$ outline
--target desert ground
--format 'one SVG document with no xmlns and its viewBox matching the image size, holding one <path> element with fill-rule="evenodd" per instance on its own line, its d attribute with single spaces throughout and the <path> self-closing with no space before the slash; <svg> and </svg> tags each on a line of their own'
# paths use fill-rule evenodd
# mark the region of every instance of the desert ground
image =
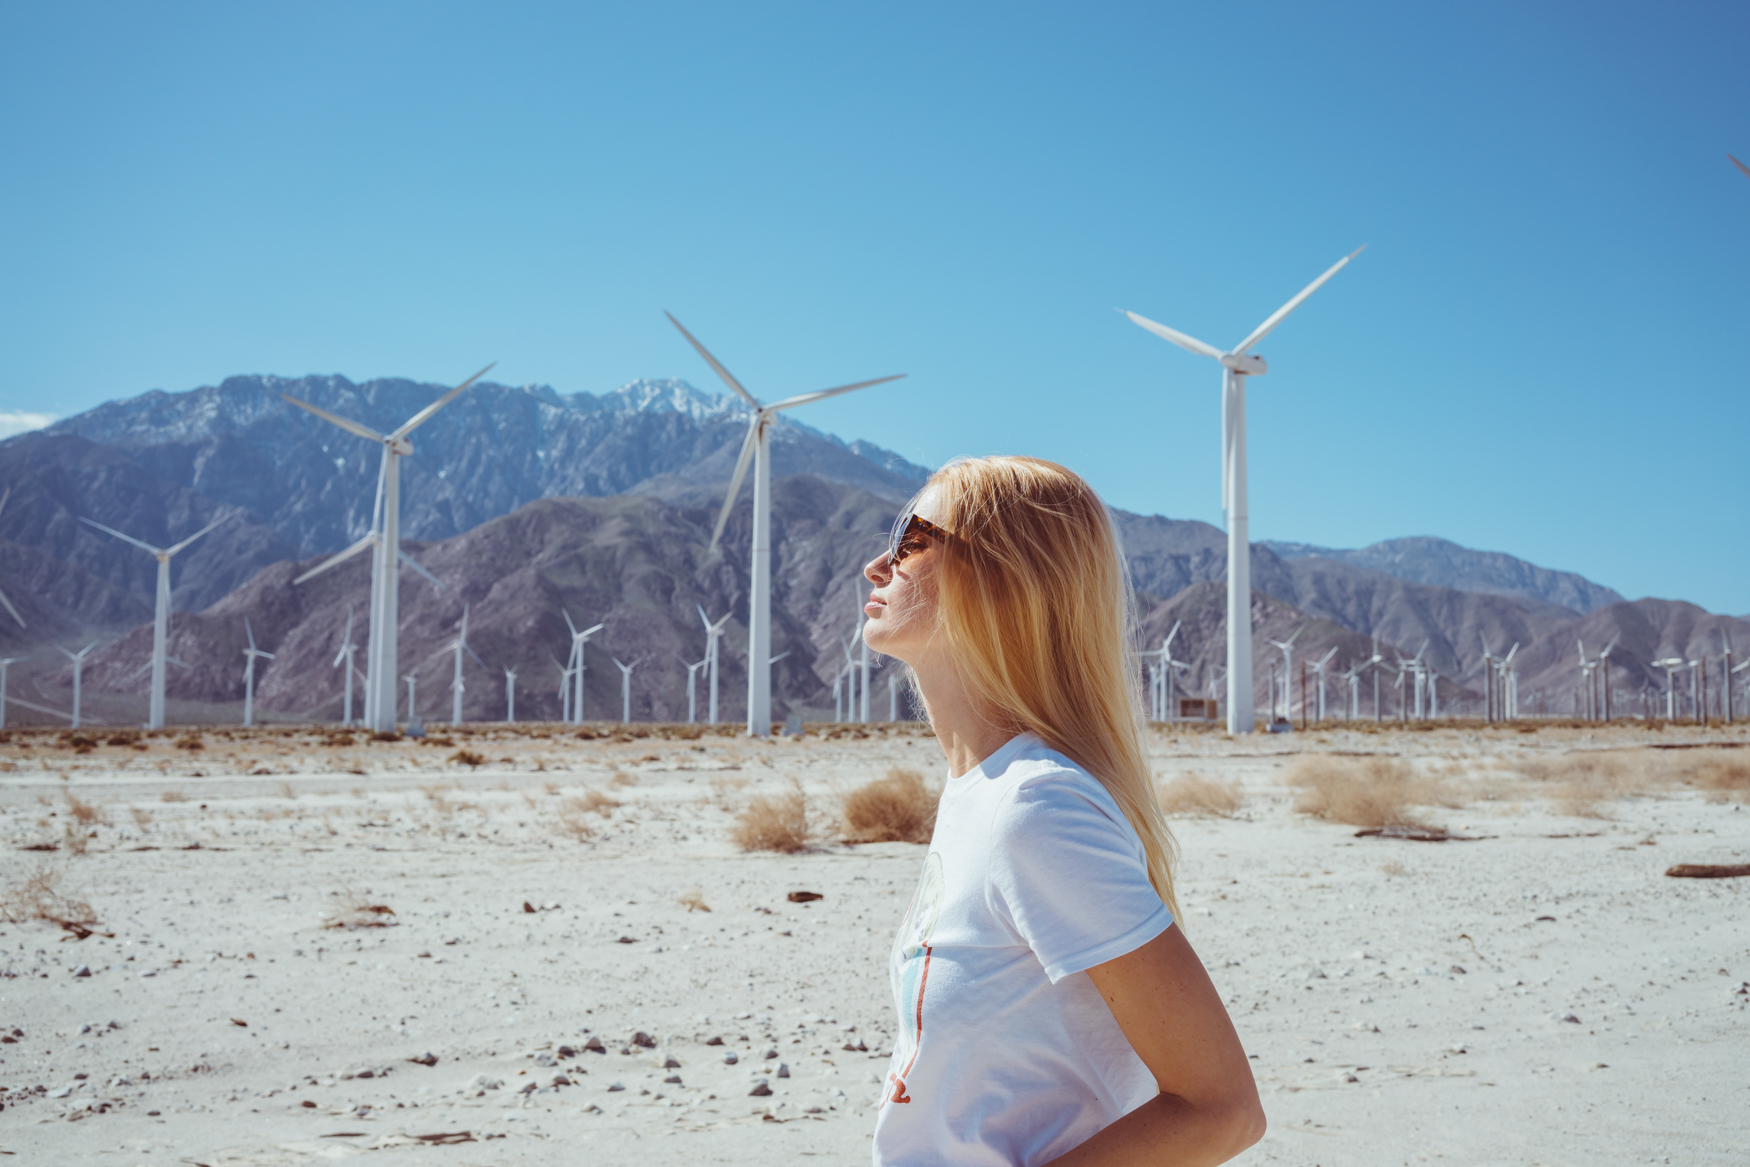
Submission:
<svg viewBox="0 0 1750 1167">
<path fill-rule="evenodd" d="M 11 732 L 0 746 L 0 1031 L 0 1153 L 40 1163 L 264 1165 L 409 1156 L 416 1164 L 864 1162 L 894 1021 L 884 962 L 926 848 L 906 841 L 859 842 L 843 811 L 852 791 L 896 768 L 942 778 L 936 742 L 920 727 L 823 727 L 771 743 L 669 730 L 522 726 L 437 730 L 421 744 L 303 730 Z M 1750 878 L 1671 878 L 1672 866 L 1750 864 L 1750 734 L 1745 727 L 1337 727 L 1246 739 L 1157 728 L 1151 746 L 1181 850 L 1183 925 L 1225 998 L 1254 1066 L 1271 1129 L 1244 1164 L 1743 1164 L 1750 1138 Z M 742 849 L 735 838 L 747 822 L 794 846 L 801 792 L 808 836 L 794 853 Z"/>
</svg>

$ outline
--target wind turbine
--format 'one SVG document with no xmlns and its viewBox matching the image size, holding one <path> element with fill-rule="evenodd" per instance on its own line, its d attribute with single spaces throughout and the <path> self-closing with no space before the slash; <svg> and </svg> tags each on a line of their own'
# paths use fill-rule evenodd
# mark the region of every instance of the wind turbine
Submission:
<svg viewBox="0 0 1750 1167">
<path fill-rule="evenodd" d="M 244 651 L 247 660 L 245 677 L 246 687 L 243 726 L 253 727 L 253 697 L 255 666 L 256 658 L 263 657 L 270 660 L 275 659 L 274 655 L 258 649 L 254 640 L 249 620 L 246 616 L 245 621 L 248 646 Z"/>
<path fill-rule="evenodd" d="M 343 712 L 343 725 L 351 727 L 353 721 L 353 676 L 355 669 L 353 659 L 358 647 L 353 640 L 353 610 L 350 604 L 342 645 L 331 667 L 345 667 L 345 678 Z"/>
<path fill-rule="evenodd" d="M 696 724 L 697 706 L 697 676 L 698 670 L 709 664 L 711 658 L 708 650 L 706 657 L 698 662 L 686 662 L 683 658 L 679 658 L 687 670 L 687 681 L 689 704 L 688 724 Z"/>
<path fill-rule="evenodd" d="M 586 671 L 585 646 L 588 639 L 606 626 L 603 622 L 579 632 L 569 616 L 568 611 L 561 609 L 571 634 L 571 653 L 566 668 L 566 682 L 571 684 L 571 701 L 572 709 L 562 710 L 562 721 L 570 720 L 575 725 L 583 722 L 584 697 L 584 682 Z M 565 702 L 566 690 L 562 684 L 562 706 Z"/>
<path fill-rule="evenodd" d="M 164 724 L 166 657 L 171 594 L 170 575 L 170 561 L 177 554 L 202 536 L 241 512 L 231 510 L 184 540 L 167 548 L 155 547 L 82 515 L 81 521 L 146 551 L 157 559 L 158 563 L 153 645 L 150 663 L 151 672 L 148 729 L 162 729 Z"/>
<path fill-rule="evenodd" d="M 1514 663 L 1519 643 L 1514 641 L 1508 653 L 1499 663 L 1502 681 L 1502 695 L 1503 707 L 1501 711 L 1503 720 L 1518 720 L 1519 708 L 1517 689 L 1517 667 Z"/>
<path fill-rule="evenodd" d="M 889 723 L 898 723 L 898 691 L 899 685 L 897 669 L 889 669 L 888 674 L 889 700 Z M 4 678 L 0 678 L 1 683 Z"/>
<path fill-rule="evenodd" d="M 1610 654 L 1618 640 L 1613 637 L 1600 655 L 1599 662 L 1602 667 L 1603 693 L 1603 721 L 1610 722 L 1612 713 L 1611 704 L 1610 669 L 1609 660 Z"/>
<path fill-rule="evenodd" d="M 1291 646 L 1306 626 L 1304 622 L 1284 643 L 1267 638 L 1267 643 L 1281 650 L 1283 655 L 1283 691 L 1285 696 L 1283 714 L 1284 719 L 1288 719 L 1292 711 L 1292 696 L 1289 677 L 1291 670 Z M 1271 703 L 1271 718 L 1273 722 L 1276 716 L 1274 691 L 1272 692 Z M 1230 664 L 1230 702 L 1232 699 L 1232 668 Z M 1232 641 L 1232 625 L 1230 620 L 1230 648 Z M 1230 733 L 1235 731 L 1231 727 L 1232 718 L 1230 705 Z M 1247 659 L 1249 668 L 1249 644 Z"/>
<path fill-rule="evenodd" d="M 23 657 L 14 657 L 12 658 L 0 658 L 0 729 L 6 728 L 5 711 L 7 683 L 7 674 L 10 664 L 21 662 L 29 658 Z"/>
<path fill-rule="evenodd" d="M 1723 708 L 1725 723 L 1729 725 L 1733 723 L 1734 709 L 1732 695 L 1732 677 L 1736 671 L 1732 664 L 1733 650 L 1728 631 L 1721 629 L 1723 666 L 1722 673 L 1724 681 Z M 0 685 L 4 680 L 0 679 Z"/>
<path fill-rule="evenodd" d="M 388 434 L 283 394 L 282 399 L 348 432 L 380 444 L 383 449 L 378 488 L 381 527 L 374 509 L 372 530 L 351 547 L 293 581 L 298 583 L 363 551 L 368 546 L 373 547 L 371 615 L 367 649 L 367 720 L 376 732 L 396 731 L 394 680 L 397 673 L 398 645 L 398 562 L 414 563 L 400 548 L 400 460 L 415 451 L 407 436 L 492 368 L 491 364 L 437 399 Z M 431 579 L 429 571 L 412 564 Z"/>
<path fill-rule="evenodd" d="M 732 613 L 727 613 L 714 624 L 707 617 L 701 605 L 696 605 L 707 635 L 707 657 L 710 663 L 709 676 L 709 722 L 717 725 L 719 718 L 719 641 L 725 633 L 725 629 Z"/>
<path fill-rule="evenodd" d="M 640 661 L 636 660 L 630 664 L 621 663 L 617 658 L 611 658 L 622 673 L 622 724 L 630 723 L 630 678 L 633 670 Z"/>
<path fill-rule="evenodd" d="M 1652 667 L 1664 669 L 1667 673 L 1667 721 L 1675 721 L 1676 716 L 1674 676 L 1676 671 L 1684 667 L 1685 663 L 1681 657 L 1670 657 L 1650 662 Z"/>
<path fill-rule="evenodd" d="M 0 606 L 4 606 L 21 628 L 28 626 L 5 593 L 0 590 Z M 11 487 L 7 486 L 4 491 L 0 491 L 0 513 L 4 510 L 5 504 L 9 497 Z M 0 708 L 0 726 L 4 726 L 3 708 Z M 0 706 L 3 706 L 3 699 L 0 699 Z"/>
<path fill-rule="evenodd" d="M 1332 646 L 1323 657 L 1318 660 L 1312 667 L 1318 679 L 1317 701 L 1318 719 L 1322 723 L 1326 717 L 1326 697 L 1325 682 L 1327 665 L 1338 650 L 1336 646 Z"/>
<path fill-rule="evenodd" d="M 85 657 L 98 643 L 94 641 L 76 653 L 59 646 L 61 651 L 73 661 L 73 698 L 71 728 L 76 729 L 80 728 L 82 703 L 82 668 Z"/>
<path fill-rule="evenodd" d="M 508 667 L 504 667 L 506 686 L 507 716 L 507 724 L 515 725 L 515 690 L 516 672 Z"/>
<path fill-rule="evenodd" d="M 462 722 L 464 685 L 462 658 L 464 651 L 475 659 L 482 668 L 486 668 L 485 663 L 466 641 L 469 613 L 469 605 L 465 603 L 463 617 L 457 638 L 449 647 L 454 653 L 454 669 L 452 687 L 453 700 L 451 726 L 458 725 Z"/>
<path fill-rule="evenodd" d="M 1248 352 L 1284 320 L 1296 308 L 1363 250 L 1366 245 L 1340 260 L 1270 316 L 1234 348 L 1227 352 L 1132 312 L 1124 313 L 1132 322 L 1190 352 L 1217 360 L 1222 366 L 1223 440 L 1222 499 L 1228 527 L 1227 616 L 1228 698 L 1228 733 L 1247 733 L 1255 731 L 1252 690 L 1251 599 L 1248 526 L 1245 423 L 1245 378 L 1268 372 L 1264 358 Z"/>
<path fill-rule="evenodd" d="M 762 405 L 670 314 L 664 313 L 717 375 L 754 410 L 710 545 L 715 550 L 735 502 L 751 456 L 754 463 L 753 525 L 751 554 L 749 632 L 748 735 L 763 738 L 771 733 L 771 680 L 769 660 L 771 653 L 770 603 L 771 594 L 770 433 L 780 411 L 894 380 L 904 375 L 889 376 L 796 396 L 768 405 Z"/>
</svg>

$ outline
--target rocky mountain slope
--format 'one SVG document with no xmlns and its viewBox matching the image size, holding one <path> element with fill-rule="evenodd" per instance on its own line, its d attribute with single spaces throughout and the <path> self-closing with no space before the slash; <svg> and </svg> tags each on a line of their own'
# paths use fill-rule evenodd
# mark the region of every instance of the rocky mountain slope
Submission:
<svg viewBox="0 0 1750 1167">
<path fill-rule="evenodd" d="M 1574 573 L 1543 568 L 1504 553 L 1473 550 L 1440 538 L 1422 536 L 1388 540 L 1355 550 L 1330 549 L 1301 543 L 1271 542 L 1266 544 L 1277 557 L 1288 560 L 1316 557 L 1374 570 L 1403 580 L 1466 591 L 1526 597 L 1586 614 L 1624 599 L 1619 593 Z"/>
</svg>

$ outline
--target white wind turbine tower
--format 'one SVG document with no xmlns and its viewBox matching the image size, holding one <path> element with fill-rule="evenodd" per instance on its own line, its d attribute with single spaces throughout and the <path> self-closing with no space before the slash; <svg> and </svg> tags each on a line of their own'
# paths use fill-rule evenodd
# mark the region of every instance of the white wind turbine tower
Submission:
<svg viewBox="0 0 1750 1167">
<path fill-rule="evenodd" d="M 407 436 L 492 368 L 491 364 L 432 402 L 388 434 L 282 394 L 283 399 L 351 433 L 380 444 L 383 450 L 379 477 L 380 529 L 375 509 L 371 531 L 351 547 L 293 581 L 302 582 L 370 547 L 374 548 L 366 676 L 366 720 L 376 732 L 395 732 L 396 684 L 398 652 L 398 563 L 414 563 L 400 548 L 400 461 L 415 451 Z"/>
<path fill-rule="evenodd" d="M 408 720 L 410 728 L 418 722 L 416 707 L 416 675 L 411 673 L 402 677 L 408 688 Z"/>
<path fill-rule="evenodd" d="M 343 726 L 351 726 L 353 722 L 353 676 L 355 669 L 353 659 L 358 647 L 353 640 L 353 611 L 350 605 L 342 645 L 331 667 L 338 668 L 344 665 L 345 673 L 343 711 Z"/>
<path fill-rule="evenodd" d="M 1369 662 L 1365 661 L 1358 663 L 1351 661 L 1349 668 L 1341 674 L 1347 685 L 1346 718 L 1352 721 L 1360 719 L 1360 697 L 1359 682 L 1361 673 L 1368 667 Z"/>
<path fill-rule="evenodd" d="M 604 629 L 605 622 L 580 631 L 576 628 L 567 611 L 561 608 L 571 634 L 571 653 L 565 671 L 566 682 L 570 684 L 570 707 L 563 710 L 561 720 L 582 725 L 584 704 L 584 682 L 586 674 L 585 647 L 589 638 Z M 566 704 L 567 689 L 562 685 L 562 707 Z"/>
<path fill-rule="evenodd" d="M 1223 441 L 1222 498 L 1228 526 L 1227 654 L 1228 732 L 1247 733 L 1255 731 L 1252 687 L 1251 598 L 1249 552 L 1245 426 L 1245 378 L 1268 372 L 1264 358 L 1248 353 L 1305 300 L 1363 250 L 1364 246 L 1345 256 L 1259 325 L 1251 334 L 1227 352 L 1132 312 L 1124 313 L 1132 322 L 1188 351 L 1217 360 L 1222 365 Z"/>
<path fill-rule="evenodd" d="M 706 657 L 698 662 L 686 662 L 684 658 L 680 658 L 687 671 L 687 680 L 689 703 L 688 725 L 696 723 L 697 717 L 697 675 L 699 670 L 709 664 L 711 658 L 708 650 Z"/>
<path fill-rule="evenodd" d="M 4 606 L 21 628 L 28 626 L 13 604 L 3 591 L 0 591 L 0 606 Z M 9 485 L 0 494 L 0 512 L 4 511 L 5 504 L 9 497 L 11 489 Z M 0 726 L 4 726 L 3 698 L 0 698 Z"/>
<path fill-rule="evenodd" d="M 242 723 L 244 727 L 253 727 L 253 695 L 256 658 L 260 657 L 271 660 L 276 658 L 273 654 L 260 650 L 256 645 L 248 618 L 246 616 L 245 621 L 248 646 L 244 651 L 246 658 L 245 682 L 246 686 L 244 711 Z"/>
<path fill-rule="evenodd" d="M 763 406 L 671 315 L 664 313 L 720 378 L 754 410 L 710 545 L 715 549 L 731 512 L 751 458 L 754 464 L 753 525 L 751 547 L 749 634 L 748 734 L 764 738 L 771 733 L 770 616 L 771 584 L 770 433 L 780 411 L 894 380 L 904 375 L 888 376 L 797 396 Z"/>
<path fill-rule="evenodd" d="M 16 657 L 12 658 L 0 658 L 0 730 L 6 727 L 6 709 L 7 675 L 10 664 L 20 662 L 29 658 L 23 657 Z M 1728 688 L 1730 682 L 1728 674 Z"/>
<path fill-rule="evenodd" d="M 60 650 L 73 661 L 73 698 L 71 728 L 78 729 L 81 725 L 82 693 L 82 668 L 85 657 L 98 643 L 94 641 L 75 654 L 61 646 Z"/>
<path fill-rule="evenodd" d="M 463 713 L 463 697 L 465 689 L 463 673 L 463 652 L 473 657 L 482 668 L 486 668 L 485 664 L 466 641 L 469 613 L 469 604 L 464 604 L 464 613 L 457 638 L 449 647 L 454 652 L 454 669 L 452 685 L 452 726 L 461 724 Z"/>
<path fill-rule="evenodd" d="M 504 667 L 506 686 L 507 716 L 507 724 L 515 725 L 515 692 L 516 672 L 508 667 Z"/>
<path fill-rule="evenodd" d="M 1685 666 L 1685 661 L 1679 657 L 1670 657 L 1650 662 L 1652 667 L 1664 669 L 1667 673 L 1667 687 L 1666 691 L 1667 705 L 1667 721 L 1674 721 L 1676 716 L 1674 673 Z"/>
<path fill-rule="evenodd" d="M 233 511 L 222 516 L 187 538 L 167 548 L 158 548 L 88 518 L 81 517 L 81 521 L 138 547 L 153 555 L 158 562 L 153 645 L 150 663 L 151 672 L 148 729 L 162 729 L 164 724 L 166 656 L 171 593 L 170 576 L 170 562 L 173 557 L 202 536 L 241 512 Z"/>
<path fill-rule="evenodd" d="M 709 722 L 716 725 L 719 720 L 719 642 L 725 633 L 726 626 L 732 614 L 727 613 L 713 625 L 700 604 L 696 606 L 707 635 L 707 657 L 709 661 Z"/>
<path fill-rule="evenodd" d="M 1326 692 L 1325 683 L 1327 666 L 1337 651 L 1337 646 L 1332 646 L 1323 657 L 1318 660 L 1312 667 L 1317 677 L 1318 686 L 1317 693 L 1317 720 L 1323 722 L 1326 717 Z"/>
<path fill-rule="evenodd" d="M 630 678 L 633 670 L 640 661 L 636 660 L 630 664 L 621 663 L 617 658 L 611 658 L 622 673 L 622 724 L 630 723 Z"/>
<path fill-rule="evenodd" d="M 1291 646 L 1306 626 L 1304 622 L 1284 643 L 1267 638 L 1267 643 L 1282 651 L 1283 657 L 1282 689 L 1284 694 L 1283 709 L 1283 719 L 1291 719 L 1292 709 L 1292 694 L 1289 677 L 1291 666 Z M 1273 691 L 1271 698 L 1271 708 L 1270 715 L 1273 722 L 1276 718 L 1276 696 Z M 1233 670 L 1230 664 L 1229 679 L 1229 698 L 1232 702 L 1232 680 Z M 1229 640 L 1231 652 L 1232 638 L 1232 625 L 1230 620 Z M 1232 719 L 1230 706 L 1230 732 L 1239 732 L 1231 728 Z M 1247 659 L 1249 671 L 1249 642 L 1247 648 Z"/>
</svg>

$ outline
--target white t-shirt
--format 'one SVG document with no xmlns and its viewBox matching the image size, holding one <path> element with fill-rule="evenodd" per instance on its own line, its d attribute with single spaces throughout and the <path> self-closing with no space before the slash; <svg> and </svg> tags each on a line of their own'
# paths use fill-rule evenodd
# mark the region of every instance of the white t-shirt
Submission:
<svg viewBox="0 0 1750 1167">
<path fill-rule="evenodd" d="M 974 1164 L 1031 1167 L 1062 1154 L 1157 1094 L 1155 1079 L 1131 1047 L 1085 970 L 1134 950 L 1169 928 L 1173 918 L 1150 883 L 1140 838 L 1100 782 L 1030 733 L 1010 740 L 971 772 L 947 781 L 919 885 L 891 953 L 890 972 L 900 1024 L 876 1123 L 872 1156 L 877 1167 Z"/>
</svg>

